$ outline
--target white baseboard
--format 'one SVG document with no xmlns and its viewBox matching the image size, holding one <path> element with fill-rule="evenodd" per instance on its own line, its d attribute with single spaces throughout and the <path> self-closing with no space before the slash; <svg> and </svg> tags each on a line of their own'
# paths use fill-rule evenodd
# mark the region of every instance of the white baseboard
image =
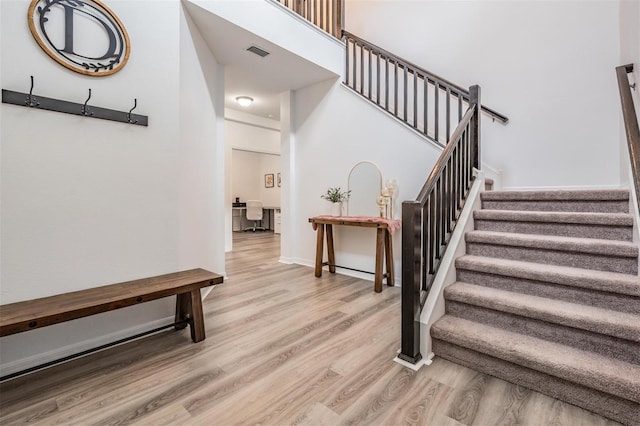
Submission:
<svg viewBox="0 0 640 426">
<path fill-rule="evenodd" d="M 412 364 L 408 362 L 403 360 L 396 356 L 393 361 L 401 365 L 414 371 L 418 371 L 422 367 L 426 365 L 427 366 L 431 365 L 433 360 L 434 354 L 432 351 L 427 358 L 423 358 L 418 362 L 416 364 Z"/>
<path fill-rule="evenodd" d="M 145 324 L 108 334 L 67 346 L 4 364 L 0 365 L 0 375 L 5 376 L 11 374 L 36 366 L 72 355 L 112 342 L 169 324 L 173 323 L 175 318 L 173 316 L 153 321 Z"/>
<path fill-rule="evenodd" d="M 287 257 L 283 257 L 281 256 L 278 261 L 280 263 L 281 263 L 289 265 L 294 264 L 296 263 L 294 259 L 292 258 Z"/>
</svg>

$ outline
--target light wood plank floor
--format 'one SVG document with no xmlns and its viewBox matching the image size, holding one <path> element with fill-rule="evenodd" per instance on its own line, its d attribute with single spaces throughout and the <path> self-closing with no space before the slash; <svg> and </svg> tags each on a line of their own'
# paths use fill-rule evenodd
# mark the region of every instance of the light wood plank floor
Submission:
<svg viewBox="0 0 640 426">
<path fill-rule="evenodd" d="M 207 340 L 197 344 L 191 342 L 188 330 L 165 332 L 11 381 L 0 384 L 0 425 L 41 424 L 113 425 L 118 424 L 232 425 L 239 424 L 287 425 L 338 425 L 345 424 L 382 425 L 418 424 L 427 425 L 603 425 L 615 423 L 568 404 L 440 359 L 416 373 L 391 361 L 399 347 L 400 323 L 400 289 L 385 287 L 380 295 L 373 292 L 373 283 L 337 274 L 315 278 L 311 268 L 278 264 L 279 236 L 269 233 L 235 233 L 235 250 L 227 256 L 228 279 L 208 296 L 205 302 Z"/>
</svg>

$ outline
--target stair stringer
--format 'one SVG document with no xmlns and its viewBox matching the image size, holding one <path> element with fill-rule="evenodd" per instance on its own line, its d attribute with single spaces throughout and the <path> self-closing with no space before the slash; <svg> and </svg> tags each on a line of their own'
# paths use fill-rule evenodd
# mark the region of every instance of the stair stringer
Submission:
<svg viewBox="0 0 640 426">
<path fill-rule="evenodd" d="M 431 360 L 433 356 L 430 330 L 432 325 L 445 314 L 444 289 L 456 281 L 456 275 L 455 260 L 466 253 L 465 234 L 474 229 L 473 212 L 481 209 L 480 193 L 484 191 L 485 180 L 484 171 L 478 171 L 477 176 L 471 189 L 454 231 L 451 236 L 447 250 L 441 261 L 440 266 L 434 280 L 420 317 L 420 350 L 424 359 Z M 430 364 L 429 360 L 425 364 Z"/>
<path fill-rule="evenodd" d="M 630 197 L 629 198 L 629 211 L 633 218 L 634 223 L 633 226 L 633 242 L 640 245 L 640 211 L 638 205 L 638 195 L 635 190 L 635 186 L 631 183 L 629 186 Z M 640 270 L 640 257 L 639 260 L 639 266 L 638 270 Z M 630 181 L 632 181 L 632 178 L 630 174 Z"/>
</svg>

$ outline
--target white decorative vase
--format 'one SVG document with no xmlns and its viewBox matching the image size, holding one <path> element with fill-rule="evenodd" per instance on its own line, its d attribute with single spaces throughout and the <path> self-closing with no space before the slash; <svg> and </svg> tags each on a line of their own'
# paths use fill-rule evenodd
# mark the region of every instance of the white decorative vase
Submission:
<svg viewBox="0 0 640 426">
<path fill-rule="evenodd" d="M 335 202 L 331 204 L 331 216 L 342 216 L 342 202 Z"/>
</svg>

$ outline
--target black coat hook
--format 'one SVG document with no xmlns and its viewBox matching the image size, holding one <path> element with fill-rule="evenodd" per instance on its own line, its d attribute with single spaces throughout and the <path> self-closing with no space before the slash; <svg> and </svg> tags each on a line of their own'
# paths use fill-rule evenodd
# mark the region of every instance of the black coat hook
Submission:
<svg viewBox="0 0 640 426">
<path fill-rule="evenodd" d="M 137 107 L 137 98 L 134 98 L 134 104 L 133 108 L 130 109 L 128 113 L 128 122 L 131 124 L 135 124 L 139 121 L 137 120 L 132 120 L 131 115 L 132 111 Z"/>
<path fill-rule="evenodd" d="M 30 76 L 31 81 L 31 85 L 30 89 L 29 94 L 26 99 L 25 104 L 30 107 L 35 107 L 40 105 L 40 104 L 37 100 L 32 94 L 33 89 L 34 85 L 34 77 Z"/>
<path fill-rule="evenodd" d="M 92 93 L 91 89 L 89 87 L 89 95 L 84 104 L 81 111 L 83 116 L 93 116 L 93 112 L 89 111 L 87 107 L 87 104 L 91 97 Z"/>
</svg>

